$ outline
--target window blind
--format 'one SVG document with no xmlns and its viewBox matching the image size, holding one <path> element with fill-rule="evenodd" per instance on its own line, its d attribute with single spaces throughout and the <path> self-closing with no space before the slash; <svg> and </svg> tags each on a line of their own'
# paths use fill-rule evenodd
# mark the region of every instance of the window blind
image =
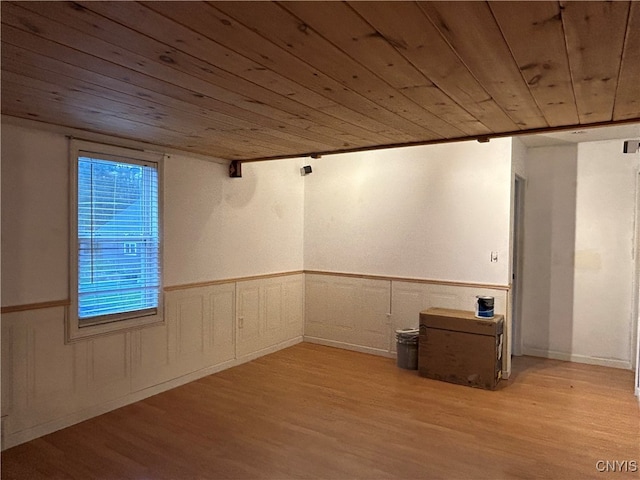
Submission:
<svg viewBox="0 0 640 480">
<path fill-rule="evenodd" d="M 157 312 L 160 290 L 160 252 L 158 214 L 158 167 L 154 162 L 117 161 L 87 156 L 78 156 L 78 317 L 81 324 L 92 324 L 153 314 Z"/>
</svg>

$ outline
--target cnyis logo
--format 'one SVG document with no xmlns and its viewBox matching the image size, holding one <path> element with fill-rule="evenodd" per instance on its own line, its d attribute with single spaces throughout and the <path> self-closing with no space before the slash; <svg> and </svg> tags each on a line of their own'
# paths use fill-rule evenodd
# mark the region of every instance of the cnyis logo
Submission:
<svg viewBox="0 0 640 480">
<path fill-rule="evenodd" d="M 615 472 L 634 473 L 639 471 L 638 464 L 638 460 L 598 460 L 596 463 L 596 470 L 599 472 L 605 472 L 610 473 Z"/>
</svg>

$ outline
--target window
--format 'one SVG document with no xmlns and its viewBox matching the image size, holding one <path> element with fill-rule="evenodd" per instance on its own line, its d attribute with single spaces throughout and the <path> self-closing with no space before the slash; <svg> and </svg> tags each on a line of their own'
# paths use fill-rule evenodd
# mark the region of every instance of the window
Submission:
<svg viewBox="0 0 640 480">
<path fill-rule="evenodd" d="M 136 255 L 137 253 L 137 243 L 133 242 L 125 242 L 123 246 L 125 256 L 126 255 Z"/>
<path fill-rule="evenodd" d="M 72 236 L 71 243 L 72 307 L 69 337 L 74 338 L 161 321 L 161 258 L 160 199 L 159 190 L 161 157 L 157 155 L 74 141 L 72 145 Z"/>
</svg>

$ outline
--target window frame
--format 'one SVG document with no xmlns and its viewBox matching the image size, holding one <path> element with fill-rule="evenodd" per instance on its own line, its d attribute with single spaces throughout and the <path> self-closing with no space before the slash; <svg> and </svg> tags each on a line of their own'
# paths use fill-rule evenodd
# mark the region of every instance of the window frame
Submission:
<svg viewBox="0 0 640 480">
<path fill-rule="evenodd" d="M 164 244 L 163 225 L 163 182 L 163 155 L 158 153 L 132 149 L 74 139 L 70 139 L 69 146 L 70 183 L 69 234 L 69 291 L 70 305 L 66 318 L 66 338 L 67 342 L 94 336 L 135 329 L 148 326 L 164 324 L 164 294 L 163 283 L 164 273 L 163 248 Z M 82 325 L 78 312 L 79 298 L 78 209 L 78 166 L 80 157 L 88 157 L 134 164 L 145 164 L 152 163 L 156 164 L 158 180 L 158 222 L 159 242 L 158 255 L 159 281 L 158 304 L 155 314 L 147 314 L 140 316 L 132 316 L 126 313 L 118 315 L 113 315 L 112 320 L 93 322 L 89 321 Z"/>
</svg>

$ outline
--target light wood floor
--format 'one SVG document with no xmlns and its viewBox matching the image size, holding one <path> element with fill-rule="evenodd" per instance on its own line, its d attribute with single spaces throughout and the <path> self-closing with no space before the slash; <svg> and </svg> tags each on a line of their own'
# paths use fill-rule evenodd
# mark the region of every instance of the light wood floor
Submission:
<svg viewBox="0 0 640 480">
<path fill-rule="evenodd" d="M 633 394 L 633 372 L 525 357 L 515 358 L 513 378 L 500 389 L 492 392 L 420 378 L 415 372 L 397 369 L 394 360 L 309 344 L 302 344 L 205 378 L 3 452 L 2 457 L 2 478 L 150 479 L 269 478 L 377 479 L 381 478 L 428 479 L 639 478 L 640 473 L 598 473 L 596 461 L 636 461 L 640 469 L 640 430 L 638 401 Z"/>
</svg>

